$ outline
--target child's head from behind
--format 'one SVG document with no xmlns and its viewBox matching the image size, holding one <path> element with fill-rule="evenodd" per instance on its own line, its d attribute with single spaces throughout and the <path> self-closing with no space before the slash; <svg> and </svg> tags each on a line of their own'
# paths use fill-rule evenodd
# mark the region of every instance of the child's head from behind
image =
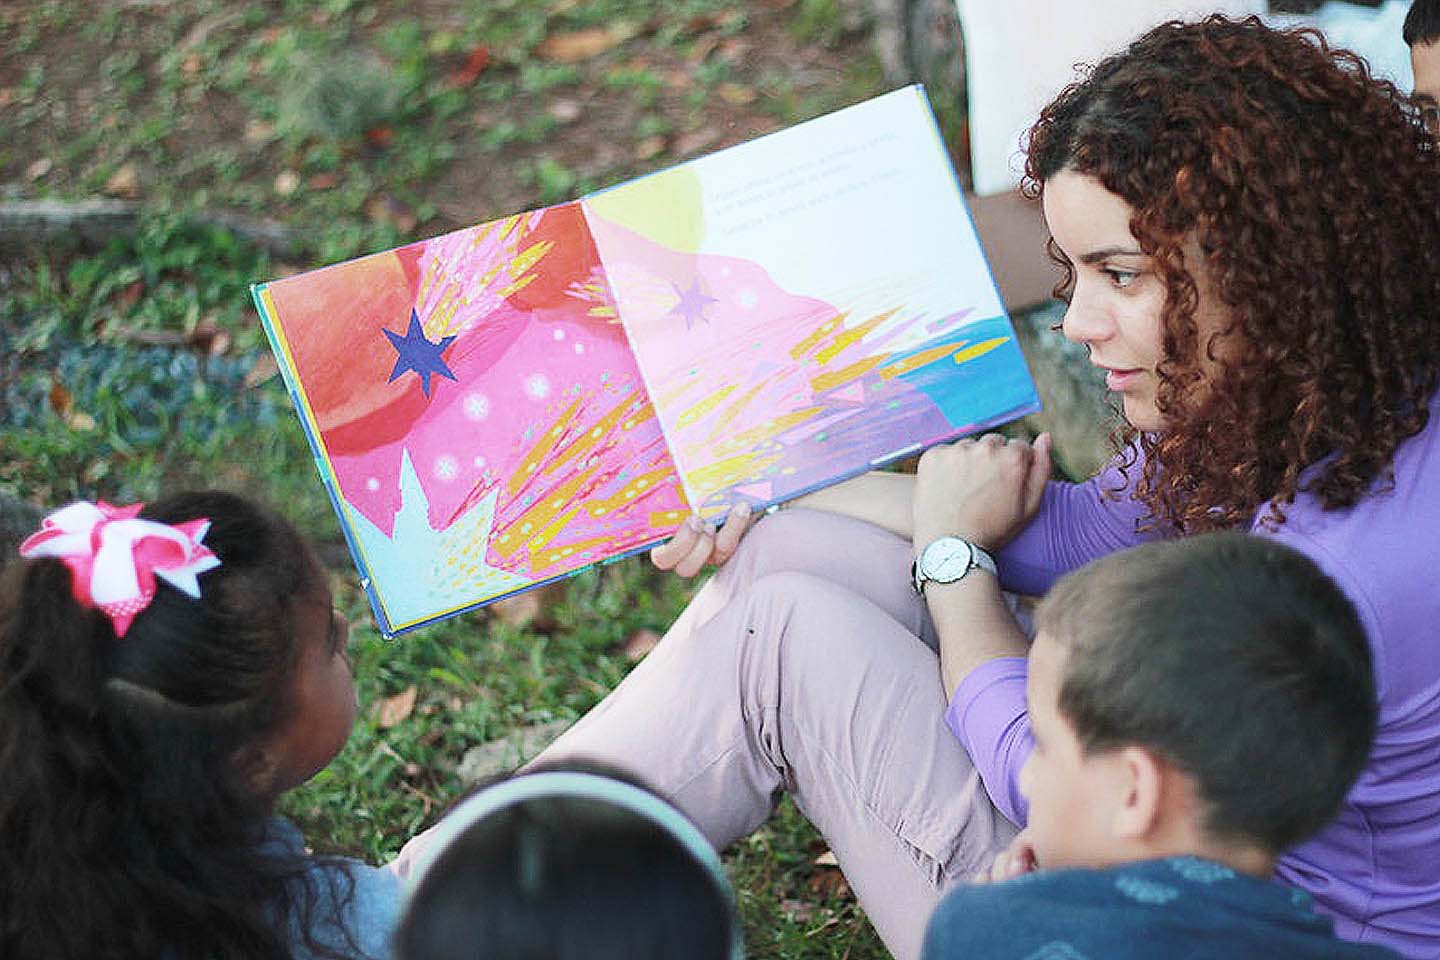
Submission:
<svg viewBox="0 0 1440 960">
<path fill-rule="evenodd" d="M 448 815 L 449 831 L 437 839 L 433 859 L 418 865 L 412 895 L 395 940 L 398 960 L 521 960 L 531 957 L 565 960 L 638 960 L 683 957 L 699 960 L 739 960 L 739 930 L 731 891 L 716 856 L 696 827 L 651 792 L 613 776 L 568 769 L 526 774 L 478 791 Z"/>
<path fill-rule="evenodd" d="M 1149 857 L 1188 854 L 1209 856 L 1264 873 L 1275 856 L 1316 832 L 1332 818 L 1367 758 L 1377 714 L 1369 648 L 1353 608 L 1335 585 L 1309 559 L 1271 540 L 1235 533 L 1218 533 L 1147 545 L 1105 557 L 1059 581 L 1037 610 L 1028 691 L 1036 747 L 1020 779 L 1030 803 L 1028 830 L 1039 867 L 1100 866 Z"/>
<path fill-rule="evenodd" d="M 309 777 L 331 759 L 350 732 L 355 694 L 343 651 L 346 625 L 332 614 L 328 586 L 313 553 L 288 523 L 247 499 L 219 492 L 171 496 L 142 510 L 136 519 L 174 526 L 198 518 L 210 522 L 200 541 L 219 561 L 196 576 L 197 598 L 162 580 L 148 603 L 124 626 L 96 607 L 97 581 L 55 558 L 33 557 L 8 566 L 0 596 L 0 781 L 0 833 L 16 839 L 2 874 L 21 878 L 35 897 L 81 897 L 95 904 L 88 931 L 56 929 L 56 954 L 64 955 L 64 938 L 79 937 L 70 953 L 127 927 L 124 937 L 160 936 L 164 925 L 149 907 L 213 909 L 229 887 L 249 884 L 250 900 L 262 901 L 279 887 L 254 881 L 276 865 L 243 853 L 267 819 L 275 796 Z M 106 561 L 107 576 L 134 577 L 140 548 L 128 546 Z M 111 543 L 105 519 L 74 540 Z M 115 884 L 117 876 L 154 896 L 134 896 Z M 239 919 L 230 932 L 240 939 L 250 936 Z M 3 883 L 7 897 L 27 895 Z"/>
</svg>

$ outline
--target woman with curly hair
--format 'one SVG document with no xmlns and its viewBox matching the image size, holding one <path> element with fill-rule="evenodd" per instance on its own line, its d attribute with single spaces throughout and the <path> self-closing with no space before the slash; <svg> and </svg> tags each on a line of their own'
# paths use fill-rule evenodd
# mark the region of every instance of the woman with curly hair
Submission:
<svg viewBox="0 0 1440 960">
<path fill-rule="evenodd" d="M 1373 647 L 1380 706 L 1378 733 L 1368 765 L 1334 824 L 1280 859 L 1277 876 L 1310 894 L 1345 938 L 1386 943 L 1411 956 L 1433 955 L 1440 930 L 1440 798 L 1440 662 L 1430 645 L 1440 614 L 1440 429 L 1435 419 L 1440 358 L 1440 156 L 1410 101 L 1318 35 L 1217 18 L 1159 26 L 1064 92 L 1044 110 L 1029 139 L 1027 189 L 1042 200 L 1056 255 L 1068 270 L 1064 335 L 1088 348 L 1131 424 L 1115 463 L 1087 483 L 1049 482 L 1048 439 L 1029 445 L 992 436 L 927 451 L 915 476 L 876 473 L 814 495 L 746 530 L 738 515 L 715 533 L 689 526 L 652 555 L 658 566 L 693 576 L 708 559 L 724 563 L 646 660 L 545 757 L 584 756 L 630 767 L 669 796 L 721 846 L 758 827 L 783 788 L 826 837 L 877 930 L 897 957 L 917 956 L 926 917 L 942 892 L 981 870 L 1027 820 L 1018 774 L 1034 747 L 1024 698 L 1027 641 L 1000 592 L 1040 595 L 1064 573 L 1140 541 L 1232 528 L 1279 540 L 1315 560 L 1356 605 Z M 1254 790 L 1265 791 L 1267 771 L 1255 770 Z"/>
</svg>

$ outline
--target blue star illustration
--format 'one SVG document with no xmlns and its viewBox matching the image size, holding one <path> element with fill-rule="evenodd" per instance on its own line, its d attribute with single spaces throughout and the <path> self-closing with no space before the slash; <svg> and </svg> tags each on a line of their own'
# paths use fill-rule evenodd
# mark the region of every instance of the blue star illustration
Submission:
<svg viewBox="0 0 1440 960">
<path fill-rule="evenodd" d="M 427 341 L 416 312 L 412 309 L 408 330 L 403 337 L 385 328 L 381 328 L 397 352 L 397 361 L 387 382 L 392 382 L 408 370 L 413 370 L 422 377 L 422 392 L 428 398 L 430 390 L 430 378 L 432 374 L 438 374 L 453 380 L 457 379 L 441 357 L 444 350 L 457 338 L 453 335 L 444 337 L 438 342 Z"/>
<path fill-rule="evenodd" d="M 682 291 L 678 286 L 672 285 L 679 299 L 668 315 L 684 319 L 687 331 L 692 329 L 697 320 L 708 324 L 709 320 L 704 314 L 704 310 L 709 304 L 718 302 L 717 298 L 708 295 L 703 292 L 698 276 L 687 289 Z"/>
</svg>

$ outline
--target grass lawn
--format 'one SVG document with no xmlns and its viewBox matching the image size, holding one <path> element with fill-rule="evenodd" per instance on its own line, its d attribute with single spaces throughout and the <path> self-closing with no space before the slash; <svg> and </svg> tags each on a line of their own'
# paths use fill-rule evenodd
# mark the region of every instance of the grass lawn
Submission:
<svg viewBox="0 0 1440 960">
<path fill-rule="evenodd" d="M 814 116 L 886 89 L 865 39 L 844 30 L 836 0 L 426 0 L 9 0 L 0 9 L 0 189 L 4 200 L 118 198 L 140 201 L 139 227 L 96 252 L 29 247 L 0 257 L 0 493 L 48 506 L 79 496 L 133 501 L 185 486 L 216 486 L 256 493 L 284 508 L 331 560 L 337 600 L 354 622 L 362 717 L 342 757 L 285 804 L 317 847 L 383 862 L 463 789 L 457 769 L 467 748 L 533 725 L 580 716 L 630 668 L 627 643 L 641 631 L 664 631 L 691 588 L 635 559 L 581 574 L 547 595 L 547 606 L 525 623 L 478 612 L 387 643 L 378 636 L 247 294 L 248 284 L 567 198 Z M 836 868 L 816 861 L 825 844 L 787 803 L 764 829 L 727 852 L 755 958 L 885 957 Z M 296 242 L 277 258 L 193 217 L 218 212 L 280 223 Z"/>
</svg>

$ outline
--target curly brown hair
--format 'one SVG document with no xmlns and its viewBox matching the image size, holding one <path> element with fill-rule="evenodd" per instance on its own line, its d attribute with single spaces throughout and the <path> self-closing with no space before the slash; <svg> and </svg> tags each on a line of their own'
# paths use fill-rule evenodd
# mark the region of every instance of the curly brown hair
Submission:
<svg viewBox="0 0 1440 960">
<path fill-rule="evenodd" d="M 1030 131 L 1023 189 L 1040 198 L 1046 181 L 1064 169 L 1090 176 L 1133 207 L 1130 229 L 1167 288 L 1156 404 L 1167 425 L 1161 434 L 1132 436 L 1145 460 L 1133 492 L 1157 521 L 1186 533 L 1245 525 L 1269 501 L 1266 523 L 1279 524 L 1298 490 L 1313 491 L 1327 510 L 1353 504 L 1387 474 L 1398 445 L 1424 428 L 1440 368 L 1440 154 L 1413 106 L 1391 83 L 1372 78 L 1364 61 L 1309 30 L 1276 31 L 1257 20 L 1213 16 L 1197 23 L 1164 23 L 1097 67 L 1047 105 Z M 1212 290 L 1230 323 L 1202 337 L 1194 320 L 1201 295 L 1183 254 L 1188 241 L 1198 246 Z M 1052 240 L 1050 253 L 1066 269 L 1066 289 L 1074 273 Z M 1244 348 L 1215 351 L 1216 343 L 1233 336 Z M 1201 358 L 1215 356 L 1218 372 L 1202 373 Z"/>
</svg>

